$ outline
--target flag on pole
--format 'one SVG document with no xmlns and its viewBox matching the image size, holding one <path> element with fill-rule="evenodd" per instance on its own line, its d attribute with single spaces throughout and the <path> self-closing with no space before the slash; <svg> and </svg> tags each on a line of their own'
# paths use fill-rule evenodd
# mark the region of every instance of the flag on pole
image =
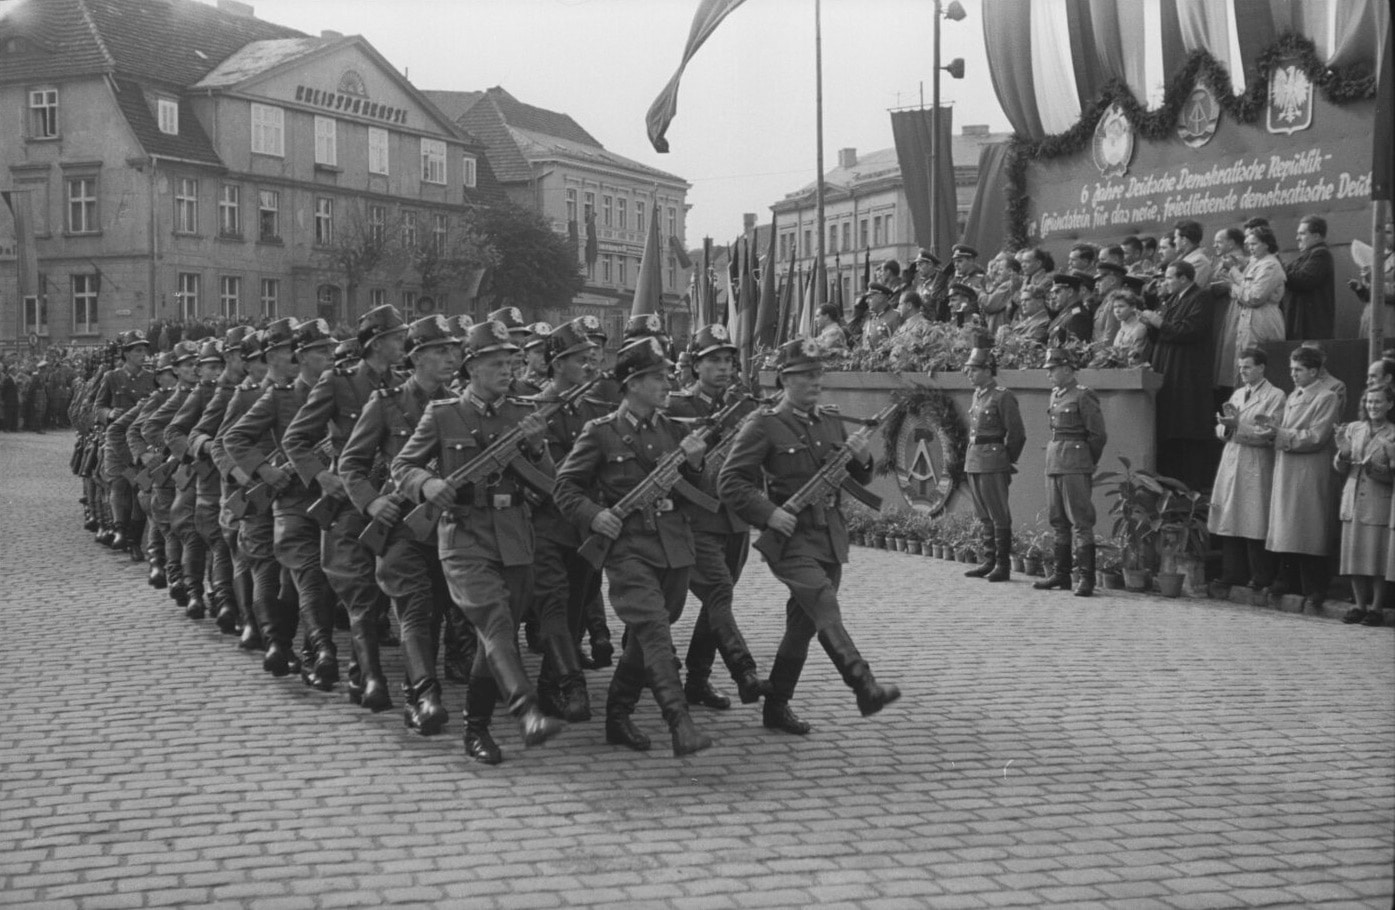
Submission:
<svg viewBox="0 0 1395 910">
<path fill-rule="evenodd" d="M 756 320 L 759 303 L 759 293 L 753 273 L 754 241 L 749 237 L 744 239 L 745 252 L 742 262 L 739 296 L 741 332 L 739 345 L 742 357 L 743 368 L 749 364 L 755 348 Z"/>
<path fill-rule="evenodd" d="M 841 263 L 839 257 L 835 255 L 835 272 L 829 297 L 829 303 L 837 307 L 840 316 L 844 311 L 845 302 L 841 277 Z"/>
<path fill-rule="evenodd" d="M 774 346 L 778 348 L 789 336 L 789 315 L 791 306 L 797 292 L 796 261 L 793 248 L 791 248 L 790 260 L 786 277 L 780 292 L 779 315 L 776 338 Z"/>
<path fill-rule="evenodd" d="M 741 4 L 744 0 L 700 0 L 679 67 L 650 107 L 646 115 L 647 130 L 651 143 L 658 153 L 667 153 L 669 149 L 665 134 L 677 110 L 677 94 L 682 75 L 691 58 L 725 17 Z"/>
<path fill-rule="evenodd" d="M 588 268 L 594 265 L 598 257 L 598 242 L 596 224 L 596 217 L 594 211 L 588 211 L 585 216 L 586 232 L 584 259 Z"/>
<path fill-rule="evenodd" d="M 710 274 L 711 246 L 711 237 L 705 237 L 703 243 L 703 251 L 700 271 L 697 275 L 696 288 L 698 305 L 697 312 L 697 324 L 695 328 L 709 325 L 714 321 L 711 279 Z"/>
<path fill-rule="evenodd" d="M 759 307 L 756 316 L 756 335 L 755 346 L 769 348 L 774 347 L 779 325 L 779 304 L 776 292 L 776 244 L 777 222 L 772 216 L 767 253 L 761 276 Z"/>
<path fill-rule="evenodd" d="M 723 320 L 730 336 L 739 349 L 739 332 L 738 303 L 736 295 L 738 273 L 738 267 L 732 247 L 727 245 L 727 266 L 725 270 L 726 311 Z"/>
<path fill-rule="evenodd" d="M 631 316 L 661 313 L 662 281 L 661 250 L 658 225 L 658 217 L 649 218 L 649 228 L 637 278 L 631 313 Z M 591 220 L 594 223 L 594 213 Z"/>
<path fill-rule="evenodd" d="M 40 287 L 38 255 L 35 245 L 31 203 L 32 195 L 30 191 L 0 191 L 0 196 L 13 216 L 18 290 L 21 303 L 25 297 L 39 297 L 44 296 Z"/>
</svg>

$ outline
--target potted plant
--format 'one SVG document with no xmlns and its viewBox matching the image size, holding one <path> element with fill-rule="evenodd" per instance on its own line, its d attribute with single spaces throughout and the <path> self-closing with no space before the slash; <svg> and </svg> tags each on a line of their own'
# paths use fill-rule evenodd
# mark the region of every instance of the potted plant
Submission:
<svg viewBox="0 0 1395 910">
<path fill-rule="evenodd" d="M 1209 499 L 1204 493 L 1191 489 L 1182 481 L 1166 477 L 1158 477 L 1168 490 L 1160 506 L 1162 518 L 1159 542 L 1163 570 L 1180 578 L 1181 589 L 1193 597 L 1206 591 L 1204 565 L 1205 554 L 1209 546 L 1209 532 L 1207 526 Z M 1159 586 L 1163 584 L 1160 571 Z M 1169 587 L 1175 583 L 1169 580 Z"/>
<path fill-rule="evenodd" d="M 1049 549 L 1053 533 L 1048 529 L 1040 529 L 1029 534 L 1023 553 L 1023 570 L 1027 576 L 1038 577 L 1045 576 L 1045 556 Z"/>
<path fill-rule="evenodd" d="M 1096 547 L 1097 557 L 1097 569 L 1099 583 L 1102 588 L 1110 590 L 1122 590 L 1125 586 L 1123 574 L 1123 559 L 1121 546 L 1115 541 L 1107 542 L 1097 539 Z"/>
<path fill-rule="evenodd" d="M 1168 489 L 1153 472 L 1133 468 L 1128 458 L 1120 456 L 1124 472 L 1104 472 L 1096 477 L 1096 483 L 1107 482 L 1111 484 L 1106 493 L 1112 501 L 1109 512 L 1114 517 L 1112 536 L 1121 546 L 1126 590 L 1145 591 L 1151 587 L 1151 574 L 1156 562 L 1156 542 L 1163 523 L 1160 505 Z"/>
<path fill-rule="evenodd" d="M 1031 544 L 1031 535 L 1025 531 L 1017 530 L 1013 533 L 1010 555 L 1010 561 L 1013 572 L 1025 573 L 1025 555 Z"/>
</svg>

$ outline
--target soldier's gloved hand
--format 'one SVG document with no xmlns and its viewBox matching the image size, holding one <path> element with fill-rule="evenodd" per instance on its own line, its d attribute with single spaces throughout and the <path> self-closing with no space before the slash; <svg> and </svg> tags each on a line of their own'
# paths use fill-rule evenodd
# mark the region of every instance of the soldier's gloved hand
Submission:
<svg viewBox="0 0 1395 910">
<path fill-rule="evenodd" d="M 396 496 L 379 496 L 369 504 L 367 510 L 371 519 L 387 524 L 395 524 L 402 516 L 402 507 Z"/>
<path fill-rule="evenodd" d="M 316 480 L 324 496 L 339 497 L 345 495 L 346 489 L 342 480 L 332 472 L 327 470 L 319 472 L 316 476 Z"/>
<path fill-rule="evenodd" d="M 238 466 L 234 466 L 231 471 L 232 478 L 237 481 L 238 485 L 245 488 L 251 484 L 253 479 L 245 470 Z"/>
<path fill-rule="evenodd" d="M 423 485 L 422 491 L 425 499 L 443 510 L 451 508 L 454 504 L 454 494 L 448 484 L 440 478 L 432 478 Z"/>
<path fill-rule="evenodd" d="M 623 529 L 623 521 L 610 510 L 606 509 L 596 515 L 591 524 L 591 530 L 612 540 L 618 539 Z"/>
<path fill-rule="evenodd" d="M 869 442 L 865 437 L 859 436 L 853 436 L 848 438 L 847 442 L 848 448 L 858 462 L 864 463 L 871 460 L 871 451 Z"/>
<path fill-rule="evenodd" d="M 278 467 L 268 464 L 264 464 L 257 469 L 257 476 L 275 492 L 279 493 L 288 487 L 291 481 L 289 474 Z"/>
<path fill-rule="evenodd" d="M 697 432 L 689 434 L 680 441 L 680 446 L 690 464 L 695 467 L 700 466 L 702 457 L 706 450 L 707 446 L 702 435 Z"/>
<path fill-rule="evenodd" d="M 776 508 L 767 521 L 767 527 L 787 537 L 792 536 L 797 528 L 797 517 L 781 508 Z"/>
</svg>

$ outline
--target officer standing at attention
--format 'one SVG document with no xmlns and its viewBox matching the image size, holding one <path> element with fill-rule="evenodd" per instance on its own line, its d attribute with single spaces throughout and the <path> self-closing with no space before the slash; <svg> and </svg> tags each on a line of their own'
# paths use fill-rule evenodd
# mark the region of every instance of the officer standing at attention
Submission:
<svg viewBox="0 0 1395 910">
<path fill-rule="evenodd" d="M 321 565 L 329 584 L 349 613 L 352 654 L 349 670 L 349 700 L 375 712 L 391 708 L 391 699 L 381 667 L 378 631 L 384 612 L 376 581 L 374 554 L 357 541 L 366 526 L 366 518 L 348 506 L 348 496 L 333 463 L 372 394 L 396 384 L 391 369 L 401 363 L 407 327 L 398 310 L 389 304 L 369 310 L 359 318 L 357 337 L 363 356 L 354 367 L 333 369 L 320 376 L 305 402 L 285 431 L 281 445 L 298 477 L 312 497 L 328 497 L 340 506 L 325 536 Z"/>
<path fill-rule="evenodd" d="M 440 559 L 451 593 L 477 631 L 479 646 L 466 695 L 464 747 L 468 757 L 485 764 L 498 764 L 503 757 L 488 728 L 500 694 L 518 723 L 525 746 L 539 745 L 563 730 L 563 724 L 539 711 L 536 693 L 526 674 L 517 645 L 516 629 L 531 593 L 534 536 L 520 478 L 511 470 L 457 492 L 443 479 L 473 459 L 510 430 L 522 430 L 522 455 L 545 471 L 552 469 L 545 442 L 546 423 L 529 405 L 507 398 L 519 349 L 503 323 L 489 319 L 470 328 L 465 353 L 470 379 L 461 397 L 433 403 L 391 465 L 391 477 L 410 500 L 430 502 L 443 511 L 437 530 Z"/>
<path fill-rule="evenodd" d="M 776 364 L 785 394 L 777 407 L 761 409 L 742 426 L 717 482 L 722 501 L 752 526 L 773 529 L 788 538 L 780 559 L 769 564 L 773 575 L 790 589 L 785 631 L 772 666 L 762 719 L 765 727 L 801 736 L 811 729 L 788 707 L 806 660 L 810 642 L 816 635 L 847 685 L 854 691 L 861 715 L 873 715 L 901 696 L 896 685 L 879 686 L 843 624 L 838 598 L 842 567 L 848 558 L 848 538 L 837 495 L 794 515 L 779 506 L 804 486 L 834 452 L 847 442 L 853 457 L 847 468 L 851 479 L 865 484 L 871 478 L 873 459 L 869 444 L 858 436 L 849 441 L 839 420 L 819 409 L 823 370 L 822 351 L 812 339 L 797 339 L 779 347 Z"/>
<path fill-rule="evenodd" d="M 403 716 L 408 727 L 427 737 L 440 732 L 448 720 L 435 670 L 437 645 L 445 612 L 459 610 L 450 599 L 435 541 L 419 542 L 400 523 L 408 502 L 388 476 L 388 467 L 414 431 L 430 402 L 450 397 L 446 388 L 461 364 L 461 342 L 443 315 L 420 318 L 409 325 L 404 347 L 413 371 L 403 384 L 373 393 L 343 447 L 338 466 L 350 503 L 366 518 L 393 527 L 376 565 L 376 582 L 395 603 L 400 621 L 407 705 Z"/>
<path fill-rule="evenodd" d="M 1046 448 L 1045 470 L 1050 523 L 1055 533 L 1055 569 L 1052 575 L 1033 585 L 1037 590 L 1068 589 L 1072 586 L 1072 537 L 1075 544 L 1075 564 L 1080 572 L 1080 581 L 1074 592 L 1076 596 L 1087 597 L 1093 594 L 1095 579 L 1094 525 L 1096 518 L 1092 497 L 1093 475 L 1108 438 L 1098 398 L 1095 392 L 1077 383 L 1075 367 L 1068 351 L 1054 347 L 1048 351 L 1045 364 L 1053 385 L 1048 411 L 1052 436 Z"/>
<path fill-rule="evenodd" d="M 756 703 L 765 690 L 752 656 L 733 614 L 733 591 L 749 555 L 749 525 L 724 505 L 714 514 L 685 506 L 693 532 L 696 560 L 690 578 L 690 589 L 702 605 L 694 626 L 685 661 L 686 671 L 685 694 L 688 702 L 723 711 L 731 706 L 730 698 L 711 688 L 710 675 L 716 653 L 720 653 L 736 684 L 742 704 Z M 723 325 L 715 324 L 700 328 L 689 347 L 698 381 L 687 390 L 671 394 L 668 415 L 680 419 L 698 420 L 710 418 L 741 395 L 732 388 L 738 350 Z M 758 405 L 750 398 L 718 430 L 717 439 L 732 432 Z M 722 465 L 708 458 L 699 489 L 716 498 L 716 477 Z"/>
<path fill-rule="evenodd" d="M 681 616 L 694 557 L 693 538 L 686 515 L 668 497 L 622 518 L 609 508 L 645 481 L 661 459 L 681 448 L 688 473 L 697 475 L 705 448 L 700 436 L 685 432 L 662 412 L 669 400 L 671 363 L 657 337 L 636 341 L 617 355 L 615 374 L 625 397 L 616 412 L 587 422 L 558 474 L 553 497 L 562 514 L 588 533 L 600 534 L 613 541 L 604 565 L 612 608 L 628 628 L 629 636 L 612 678 L 606 705 L 606 740 L 642 752 L 651 746 L 648 736 L 634 726 L 630 716 L 647 681 L 670 729 L 674 756 L 686 756 L 712 746 L 712 739 L 699 731 L 691 719 L 675 660 L 670 625 Z"/>
<path fill-rule="evenodd" d="M 986 554 L 981 565 L 964 573 L 966 577 L 986 577 L 991 583 L 1009 580 L 1012 537 L 1012 522 L 1009 504 L 1009 487 L 1016 463 L 1025 445 L 1025 431 L 1016 397 L 996 382 L 997 365 L 990 348 L 974 348 L 963 369 L 975 388 L 969 412 L 969 438 L 964 465 L 969 490 L 981 528 L 982 551 Z"/>
</svg>

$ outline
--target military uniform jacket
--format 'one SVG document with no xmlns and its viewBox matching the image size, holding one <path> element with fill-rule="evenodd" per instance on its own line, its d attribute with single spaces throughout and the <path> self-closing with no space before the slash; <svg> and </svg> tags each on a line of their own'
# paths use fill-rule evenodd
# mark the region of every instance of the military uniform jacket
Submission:
<svg viewBox="0 0 1395 910">
<path fill-rule="evenodd" d="M 106 372 L 98 386 L 94 402 L 97 412 L 104 419 L 109 419 L 132 407 L 143 398 L 155 390 L 156 384 L 154 373 L 143 369 L 133 374 L 125 365 Z"/>
<path fill-rule="evenodd" d="M 694 419 L 710 417 L 728 404 L 733 396 L 741 394 L 729 388 L 719 397 L 710 397 L 695 385 L 688 390 L 671 394 L 667 412 L 670 417 Z M 716 515 L 701 509 L 684 505 L 694 531 L 723 535 L 748 532 L 750 525 L 723 503 Z M 703 492 L 717 499 L 717 478 L 725 459 L 709 459 L 705 460 L 701 481 L 697 486 Z M 743 421 L 759 407 L 756 403 L 748 400 L 711 438 L 716 441 L 731 433 L 735 433 Z"/>
<path fill-rule="evenodd" d="M 722 501 L 747 523 L 765 528 L 772 513 L 812 477 L 832 453 L 844 444 L 847 435 L 838 417 L 816 411 L 804 414 L 786 403 L 777 408 L 761 408 L 742 426 L 717 482 Z M 785 558 L 806 557 L 825 563 L 845 563 L 848 559 L 848 532 L 838 505 L 842 494 L 835 493 L 820 507 L 805 508 L 797 516 L 797 527 L 784 549 Z M 849 462 L 848 471 L 853 480 L 864 484 L 871 479 L 872 465 Z"/>
<path fill-rule="evenodd" d="M 1072 305 L 1055 316 L 1049 325 L 1048 336 L 1052 344 L 1063 345 L 1073 339 L 1089 342 L 1093 337 L 1094 319 L 1087 305 L 1081 302 Z"/>
<path fill-rule="evenodd" d="M 270 384 L 262 394 L 224 435 L 224 446 L 229 457 L 249 475 L 253 475 L 264 462 L 271 461 L 282 468 L 290 462 L 282 447 L 282 440 L 286 430 L 308 399 L 312 386 L 300 375 L 293 380 L 279 384 Z M 292 472 L 292 481 L 298 481 L 298 475 Z"/>
<path fill-rule="evenodd" d="M 239 387 L 237 383 L 221 377 L 213 382 L 213 389 L 195 423 L 185 434 L 187 449 L 202 450 L 199 458 L 205 459 L 216 468 L 212 455 L 212 441 L 221 428 L 228 402 Z M 218 492 L 220 488 L 219 471 L 198 473 L 197 488 L 200 493 L 205 495 Z M 182 424 L 183 408 L 171 424 L 171 429 Z"/>
<path fill-rule="evenodd" d="M 615 406 L 612 402 L 595 396 L 596 386 L 579 400 L 563 406 L 548 417 L 547 444 L 552 463 L 559 466 L 564 463 L 586 423 L 613 411 Z M 582 537 L 574 524 L 563 516 L 552 499 L 549 498 L 539 503 L 533 514 L 533 524 L 536 533 L 540 536 L 573 548 L 581 545 Z M 555 387 L 550 384 L 531 400 L 538 405 L 543 405 L 560 397 Z"/>
<path fill-rule="evenodd" d="M 165 443 L 164 432 L 166 428 L 192 393 L 194 386 L 181 384 L 174 387 L 164 402 L 144 419 L 142 424 L 141 435 L 150 451 L 154 451 L 163 459 L 168 457 L 169 452 Z"/>
<path fill-rule="evenodd" d="M 160 408 L 173 392 L 173 387 L 169 388 L 156 388 L 134 408 L 126 411 L 133 416 L 129 423 L 122 422 L 126 427 L 124 434 L 125 446 L 129 452 L 133 463 L 138 462 L 145 453 L 151 449 L 144 436 L 144 422 Z M 111 425 L 109 425 L 108 447 L 114 442 L 110 439 Z"/>
<path fill-rule="evenodd" d="M 391 371 L 380 373 L 372 369 L 364 360 L 351 369 L 327 371 L 315 385 L 299 412 L 285 430 L 281 446 L 304 485 L 311 489 L 319 472 L 332 468 L 316 449 L 327 437 L 336 453 L 342 448 L 372 394 L 393 384 Z"/>
<path fill-rule="evenodd" d="M 879 314 L 868 313 L 863 332 L 863 347 L 869 349 L 875 349 L 891 338 L 900 326 L 901 318 L 898 312 L 892 307 L 888 308 Z"/>
<path fill-rule="evenodd" d="M 1068 387 L 1052 389 L 1048 410 L 1052 437 L 1046 448 L 1045 472 L 1047 476 L 1071 474 L 1093 474 L 1106 444 L 1107 436 L 1098 397 L 1093 390 L 1073 382 Z"/>
<path fill-rule="evenodd" d="M 969 437 L 964 466 L 965 473 L 1014 473 L 1015 465 L 1025 445 L 1025 431 L 1017 401 L 1012 392 L 994 383 L 989 387 L 975 390 L 969 412 Z"/>
<path fill-rule="evenodd" d="M 448 398 L 449 392 L 442 386 L 429 394 L 413 376 L 398 386 L 373 393 L 345 443 L 338 462 L 338 474 L 345 483 L 350 500 L 355 508 L 366 514 L 369 505 L 380 496 L 392 493 L 395 489 L 388 472 L 389 466 L 410 438 L 431 402 Z"/>
<path fill-rule="evenodd" d="M 124 411 L 107 425 L 105 435 L 104 466 L 112 469 L 134 465 L 135 459 L 131 451 L 128 435 L 132 426 L 143 412 L 145 404 L 158 393 L 159 389 L 135 406 Z"/>
<path fill-rule="evenodd" d="M 645 421 L 638 418 L 625 402 L 613 413 L 588 421 L 558 473 L 553 497 L 557 508 L 586 536 L 596 515 L 620 500 L 644 480 L 663 456 L 676 449 L 686 433 L 682 427 L 660 412 Z M 630 558 L 657 568 L 681 568 L 695 564 L 693 537 L 686 511 L 672 507 L 672 500 L 666 510 L 656 510 L 649 514 L 635 513 L 625 518 L 621 536 L 613 544 L 608 561 L 613 565 Z M 684 465 L 683 471 L 689 480 L 696 480 L 697 472 Z"/>
<path fill-rule="evenodd" d="M 163 439 L 172 456 L 183 459 L 190 446 L 190 433 L 202 416 L 204 411 L 216 392 L 217 382 L 213 381 L 201 381 L 190 391 L 177 412 L 169 421 L 163 430 Z"/>
<path fill-rule="evenodd" d="M 443 479 L 476 457 L 503 434 L 512 429 L 534 409 L 518 399 L 504 399 L 491 403 L 484 402 L 468 390 L 462 397 L 433 402 L 391 465 L 391 475 L 400 490 L 413 501 L 423 501 L 423 486 L 434 477 Z M 444 516 L 439 532 L 440 550 L 463 550 L 469 555 L 507 566 L 528 566 L 533 562 L 534 540 L 528 507 L 523 496 L 523 485 L 511 471 L 505 471 L 494 484 L 467 486 L 458 493 L 455 506 Z M 538 452 L 526 455 L 546 473 L 551 473 L 551 460 L 544 445 Z"/>
<path fill-rule="evenodd" d="M 222 414 L 220 424 L 213 437 L 209 450 L 211 458 L 226 483 L 236 485 L 232 472 L 237 463 L 227 452 L 225 441 L 226 432 L 239 421 L 270 385 L 269 378 L 259 382 L 249 375 L 233 389 Z M 273 447 L 268 439 L 261 452 L 259 462 L 269 456 Z"/>
</svg>

